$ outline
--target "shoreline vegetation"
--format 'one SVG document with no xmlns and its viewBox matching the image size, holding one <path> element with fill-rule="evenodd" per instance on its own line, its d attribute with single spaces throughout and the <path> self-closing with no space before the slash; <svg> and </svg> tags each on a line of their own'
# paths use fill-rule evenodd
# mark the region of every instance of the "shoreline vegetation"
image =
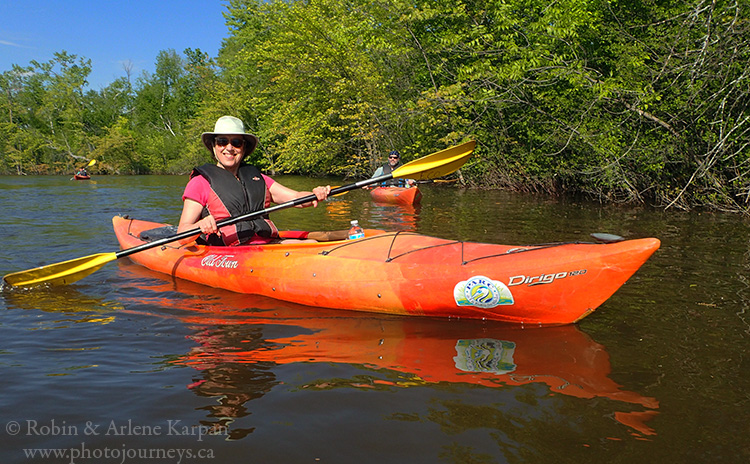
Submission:
<svg viewBox="0 0 750 464">
<path fill-rule="evenodd" d="M 67 51 L 56 52 L 50 61 L 16 65 L 0 74 L 0 175 L 71 174 L 94 158 L 98 161 L 91 176 L 114 174 L 182 174 L 210 159 L 199 138 L 224 113 L 238 116 L 262 140 L 251 161 L 270 173 L 368 178 L 390 150 L 398 149 L 405 162 L 473 138 L 478 142 L 475 154 L 461 170 L 458 185 L 557 195 L 584 195 L 606 203 L 640 204 L 679 210 L 704 208 L 750 214 L 750 9 L 739 1 L 705 1 L 641 3 L 594 0 L 511 0 L 500 3 L 478 1 L 320 0 L 315 2 L 232 0 L 225 7 L 227 35 L 216 58 L 196 49 L 160 51 L 154 73 L 134 76 L 126 65 L 122 76 L 98 91 L 87 87 L 91 61 Z"/>
</svg>

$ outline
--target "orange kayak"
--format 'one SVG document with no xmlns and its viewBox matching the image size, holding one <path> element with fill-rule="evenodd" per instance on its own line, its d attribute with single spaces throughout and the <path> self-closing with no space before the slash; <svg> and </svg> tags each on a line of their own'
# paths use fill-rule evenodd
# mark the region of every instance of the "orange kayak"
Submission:
<svg viewBox="0 0 750 464">
<path fill-rule="evenodd" d="M 407 232 L 389 232 L 366 230 L 366 238 L 350 241 L 341 241 L 221 247 L 173 244 L 152 248 L 130 255 L 131 260 L 150 269 L 183 279 L 240 293 L 259 295 L 300 304 L 328 308 L 402 315 L 482 319 L 537 325 L 558 325 L 576 322 L 591 313 L 620 288 L 661 245 L 657 238 L 628 240 L 615 243 L 560 243 L 526 246 L 513 246 L 448 240 Z M 122 250 L 142 245 L 141 232 L 162 228 L 165 224 L 115 217 L 112 223 Z"/>
<path fill-rule="evenodd" d="M 408 188 L 400 187 L 376 187 L 370 191 L 371 196 L 374 201 L 382 203 L 389 203 L 410 205 L 419 204 L 421 201 L 422 195 L 417 186 Z"/>
</svg>

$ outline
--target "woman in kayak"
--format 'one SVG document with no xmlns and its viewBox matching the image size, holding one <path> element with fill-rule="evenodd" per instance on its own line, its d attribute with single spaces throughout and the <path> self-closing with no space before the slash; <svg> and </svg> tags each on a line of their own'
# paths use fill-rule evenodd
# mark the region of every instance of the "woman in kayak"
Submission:
<svg viewBox="0 0 750 464">
<path fill-rule="evenodd" d="M 202 233 L 200 240 L 212 245 L 226 245 L 231 246 L 248 243 L 271 243 L 279 241 L 278 229 L 267 216 L 238 223 L 218 229 L 217 222 L 227 218 L 265 209 L 272 203 L 280 204 L 312 194 L 318 199 L 298 207 L 317 206 L 318 202 L 326 199 L 331 190 L 330 186 L 319 186 L 308 192 L 300 192 L 286 187 L 263 174 L 257 167 L 243 162 L 258 145 L 258 137 L 246 132 L 242 120 L 231 116 L 223 116 L 217 120 L 214 131 L 201 134 L 203 143 L 216 159 L 216 164 L 205 164 L 194 169 L 183 194 L 183 208 L 177 233 L 199 227 Z"/>
<path fill-rule="evenodd" d="M 396 150 L 392 150 L 388 156 L 388 162 L 382 166 L 377 168 L 371 178 L 373 178 L 391 173 L 403 165 L 400 162 L 400 153 Z M 410 187 L 416 184 L 413 179 L 403 179 L 399 178 L 397 179 L 391 179 L 382 183 L 382 186 Z"/>
</svg>

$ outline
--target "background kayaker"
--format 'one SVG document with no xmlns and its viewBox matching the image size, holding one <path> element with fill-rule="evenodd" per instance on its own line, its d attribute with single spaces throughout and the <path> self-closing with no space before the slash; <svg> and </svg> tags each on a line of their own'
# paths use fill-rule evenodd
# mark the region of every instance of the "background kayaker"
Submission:
<svg viewBox="0 0 750 464">
<path fill-rule="evenodd" d="M 216 159 L 216 164 L 205 164 L 194 169 L 183 193 L 183 208 L 178 227 L 178 233 L 199 227 L 202 233 L 198 240 L 213 245 L 237 245 L 245 243 L 271 243 L 280 241 L 278 230 L 268 216 L 223 227 L 219 232 L 216 221 L 267 208 L 272 203 L 283 203 L 312 194 L 318 199 L 297 207 L 317 206 L 318 202 L 326 199 L 331 190 L 330 186 L 315 187 L 312 192 L 298 191 L 284 186 L 265 175 L 256 167 L 243 161 L 257 147 L 258 137 L 245 131 L 244 123 L 236 117 L 222 116 L 215 124 L 214 131 L 201 134 L 203 143 Z M 195 239 L 193 237 L 182 241 L 183 245 Z"/>
<path fill-rule="evenodd" d="M 391 173 L 401 166 L 400 157 L 400 153 L 396 150 L 392 150 L 388 156 L 388 161 L 382 166 L 377 168 L 371 178 L 373 178 Z M 412 187 L 417 183 L 412 179 L 403 179 L 399 178 L 397 179 L 391 179 L 382 183 L 383 186 Z"/>
</svg>

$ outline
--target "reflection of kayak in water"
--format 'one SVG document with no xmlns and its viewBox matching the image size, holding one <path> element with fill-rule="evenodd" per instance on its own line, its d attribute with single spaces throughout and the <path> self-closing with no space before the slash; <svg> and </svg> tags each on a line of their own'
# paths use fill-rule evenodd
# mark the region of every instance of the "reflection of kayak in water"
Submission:
<svg viewBox="0 0 750 464">
<path fill-rule="evenodd" d="M 370 218 L 370 222 L 377 223 L 382 228 L 393 232 L 400 231 L 407 231 L 416 232 L 417 227 L 420 219 L 421 205 L 409 205 L 381 204 L 374 203 L 363 206 L 362 215 Z"/>
<path fill-rule="evenodd" d="M 374 201 L 382 203 L 390 203 L 408 205 L 413 205 L 421 203 L 422 194 L 418 187 L 409 187 L 411 188 L 399 187 L 377 187 L 370 190 L 371 196 Z"/>
<path fill-rule="evenodd" d="M 359 385 L 356 379 L 322 379 L 303 388 L 370 388 L 380 386 L 409 387 L 445 383 L 459 383 L 501 388 L 532 384 L 546 385 L 550 393 L 585 399 L 604 398 L 632 405 L 624 410 L 615 412 L 617 420 L 647 436 L 655 433 L 642 422 L 656 414 L 658 400 L 624 389 L 608 377 L 611 371 L 610 359 L 605 347 L 594 341 L 575 325 L 569 325 L 537 329 L 523 329 L 519 326 L 475 321 L 443 321 L 426 318 L 403 318 L 378 315 L 351 315 L 345 312 L 295 305 L 261 297 L 252 297 L 219 291 L 181 280 L 166 283 L 145 277 L 160 277 L 147 270 L 131 265 L 123 268 L 136 276 L 132 279 L 141 290 L 153 291 L 155 295 L 178 292 L 188 298 L 148 298 L 149 305 L 164 307 L 165 311 L 156 318 L 179 314 L 178 318 L 196 330 L 190 337 L 196 344 L 187 354 L 177 357 L 174 362 L 191 366 L 210 375 L 214 368 L 226 373 L 222 366 L 244 364 L 342 363 L 361 366 L 374 372 L 384 369 L 396 374 L 380 376 L 370 385 Z"/>
<path fill-rule="evenodd" d="M 447 240 L 409 232 L 387 233 L 369 230 L 363 239 L 310 243 L 292 243 L 230 247 L 169 245 L 153 248 L 129 255 L 133 261 L 154 270 L 195 282 L 240 293 L 260 295 L 291 302 L 329 308 L 403 315 L 485 319 L 539 325 L 574 323 L 589 314 L 615 292 L 651 255 L 659 246 L 659 240 L 651 238 L 602 244 L 586 243 L 562 243 L 523 247 Z M 115 217 L 112 222 L 121 247 L 125 249 L 143 245 L 140 233 L 165 226 L 157 223 Z"/>
</svg>

